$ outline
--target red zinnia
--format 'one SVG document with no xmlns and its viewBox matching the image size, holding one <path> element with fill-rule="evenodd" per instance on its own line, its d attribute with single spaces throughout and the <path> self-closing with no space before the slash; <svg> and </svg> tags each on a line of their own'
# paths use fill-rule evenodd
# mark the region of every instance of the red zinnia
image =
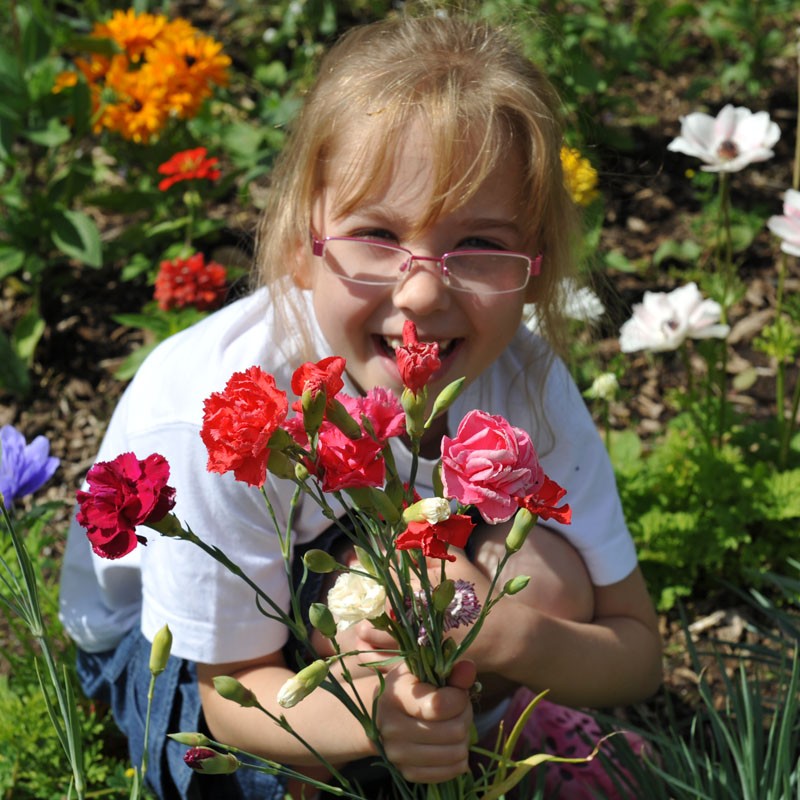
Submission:
<svg viewBox="0 0 800 800">
<path fill-rule="evenodd" d="M 567 504 L 557 507 L 558 502 L 567 494 L 566 490 L 557 483 L 545 475 L 543 483 L 537 491 L 522 498 L 518 498 L 519 505 L 542 519 L 552 519 L 563 524 L 571 524 L 571 507 Z"/>
<path fill-rule="evenodd" d="M 235 478 L 252 486 L 262 487 L 266 479 L 270 437 L 284 421 L 288 412 L 288 401 L 285 393 L 277 388 L 274 378 L 256 365 L 244 371 L 232 374 L 223 392 L 215 392 L 204 402 L 204 415 L 201 437 L 209 453 L 207 468 L 210 472 L 225 473 L 232 470 Z"/>
<path fill-rule="evenodd" d="M 438 354 L 439 350 L 438 342 L 418 342 L 416 327 L 412 321 L 406 319 L 403 329 L 403 345 L 397 348 L 395 354 L 397 364 L 404 386 L 415 394 L 424 387 L 441 365 Z"/>
<path fill-rule="evenodd" d="M 160 191 L 167 191 L 173 184 L 183 181 L 205 179 L 212 181 L 219 179 L 221 172 L 216 167 L 219 161 L 216 157 L 207 158 L 207 150 L 204 146 L 193 149 L 179 152 L 175 154 L 167 161 L 158 166 L 158 173 L 169 176 L 159 182 L 158 187 Z"/>
<path fill-rule="evenodd" d="M 220 306 L 226 289 L 227 275 L 225 267 L 214 261 L 205 262 L 203 253 L 196 253 L 188 258 L 178 258 L 162 261 L 155 283 L 154 297 L 160 309 L 166 311 L 172 309 L 193 306 L 199 310 L 210 310 Z"/>
<path fill-rule="evenodd" d="M 136 535 L 135 528 L 140 525 L 147 525 L 161 521 L 175 505 L 175 489 L 167 485 L 170 465 L 162 455 L 153 454 L 139 461 L 133 453 L 123 453 L 110 462 L 98 462 L 87 473 L 88 491 L 79 490 L 76 495 L 79 505 L 77 520 L 87 531 L 87 535 L 95 553 L 104 558 L 115 559 L 125 555 L 134 549 L 139 541 L 145 542 L 144 538 Z"/>
<path fill-rule="evenodd" d="M 456 561 L 455 556 L 450 555 L 447 549 L 449 545 L 461 548 L 465 546 L 475 524 L 468 515 L 452 514 L 447 520 L 434 524 L 424 521 L 410 522 L 405 530 L 395 540 L 396 549 L 400 550 L 421 549 L 424 556 L 451 561 Z"/>
</svg>

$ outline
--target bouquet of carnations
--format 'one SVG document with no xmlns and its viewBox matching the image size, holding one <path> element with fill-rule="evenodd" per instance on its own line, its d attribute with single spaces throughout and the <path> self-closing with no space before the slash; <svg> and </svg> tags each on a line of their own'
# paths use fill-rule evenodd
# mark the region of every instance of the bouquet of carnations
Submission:
<svg viewBox="0 0 800 800">
<path fill-rule="evenodd" d="M 443 784 L 409 784 L 384 754 L 373 703 L 358 697 L 346 659 L 360 653 L 342 652 L 336 634 L 362 619 L 394 637 L 395 650 L 361 654 L 379 675 L 402 659 L 419 679 L 441 687 L 474 640 L 491 609 L 505 597 L 523 590 L 530 578 L 519 575 L 498 586 L 500 573 L 540 518 L 570 522 L 570 506 L 559 505 L 566 491 L 545 475 L 529 435 L 498 416 L 474 409 L 463 418 L 454 437 L 442 438 L 441 459 L 434 476 L 435 497 L 418 497 L 415 486 L 421 439 L 435 419 L 445 413 L 461 391 L 463 379 L 451 383 L 429 404 L 427 384 L 440 366 L 437 343 L 419 342 L 414 324 L 407 321 L 395 358 L 405 387 L 400 398 L 381 388 L 355 399 L 342 394 L 345 360 L 334 356 L 298 368 L 290 385 L 298 399 L 291 405 L 272 377 L 256 365 L 233 375 L 223 390 L 206 399 L 201 436 L 209 453 L 208 471 L 226 473 L 261 490 L 277 528 L 291 591 L 290 609 L 282 608 L 217 547 L 206 542 L 174 517 L 175 490 L 169 486 L 169 464 L 157 453 L 140 460 L 131 452 L 89 470 L 87 491 L 78 492 L 80 521 L 97 555 L 113 558 L 127 554 L 142 538 L 136 526 L 148 526 L 166 536 L 192 541 L 251 585 L 262 613 L 285 624 L 305 655 L 299 671 L 282 688 L 276 702 L 290 708 L 324 684 L 357 717 L 391 777 L 393 798 L 499 798 L 543 761 L 585 761 L 537 753 L 519 762 L 511 758 L 518 735 L 537 698 L 512 731 L 499 735 L 495 751 L 482 750 L 484 767 Z M 317 503 L 350 543 L 357 560 L 339 564 L 331 553 L 316 548 L 305 551 L 300 581 L 293 580 L 291 519 L 281 531 L 264 487 L 268 472 L 287 481 L 294 508 L 301 498 Z M 487 597 L 478 597 L 473 583 L 447 578 L 446 565 L 455 559 L 449 548 L 464 548 L 476 523 L 470 510 L 490 524 L 513 521 Z M 363 797 L 342 773 L 319 756 L 336 785 L 320 783 L 272 761 L 242 762 L 234 749 L 195 733 L 175 733 L 173 737 L 190 746 L 185 762 L 200 772 L 230 772 L 245 766 L 298 778 L 340 796 Z M 325 654 L 316 651 L 298 597 L 310 573 L 340 573 L 330 593 L 307 609 L 307 619 L 331 646 Z M 257 707 L 289 731 L 287 719 L 264 708 L 254 694 L 232 677 L 218 677 L 214 685 L 221 695 L 244 706 Z M 404 435 L 412 453 L 412 473 L 406 480 L 397 473 L 389 440 Z M 457 642 L 448 632 L 462 626 L 470 629 Z"/>
</svg>

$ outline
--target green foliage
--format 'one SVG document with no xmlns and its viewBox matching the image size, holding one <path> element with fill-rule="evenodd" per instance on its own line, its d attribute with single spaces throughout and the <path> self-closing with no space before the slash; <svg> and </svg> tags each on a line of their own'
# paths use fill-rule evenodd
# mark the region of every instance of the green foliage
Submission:
<svg viewBox="0 0 800 800">
<path fill-rule="evenodd" d="M 800 468 L 778 469 L 769 459 L 768 443 L 772 438 L 757 435 L 756 428 L 734 428 L 733 435 L 721 445 L 712 447 L 688 413 L 677 416 L 667 427 L 666 433 L 646 450 L 633 431 L 612 434 L 610 451 L 626 516 L 639 550 L 642 567 L 662 611 L 671 608 L 678 598 L 707 592 L 721 573 L 734 582 L 744 578 L 748 570 L 768 568 L 780 563 L 800 547 Z"/>
</svg>

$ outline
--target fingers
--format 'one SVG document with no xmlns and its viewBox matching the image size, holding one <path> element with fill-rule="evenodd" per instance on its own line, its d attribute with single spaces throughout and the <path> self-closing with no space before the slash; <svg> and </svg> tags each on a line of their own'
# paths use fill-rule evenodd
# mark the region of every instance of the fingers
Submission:
<svg viewBox="0 0 800 800">
<path fill-rule="evenodd" d="M 469 743 L 472 718 L 472 709 L 466 688 L 454 686 L 437 688 L 419 681 L 405 666 L 400 666 L 387 675 L 386 689 L 379 702 L 379 725 L 384 748 L 388 759 L 393 762 L 407 779 L 414 782 L 431 783 L 448 780 L 468 770 Z M 471 686 L 474 679 L 474 667 L 468 662 L 461 662 L 456 679 L 457 683 Z"/>
</svg>

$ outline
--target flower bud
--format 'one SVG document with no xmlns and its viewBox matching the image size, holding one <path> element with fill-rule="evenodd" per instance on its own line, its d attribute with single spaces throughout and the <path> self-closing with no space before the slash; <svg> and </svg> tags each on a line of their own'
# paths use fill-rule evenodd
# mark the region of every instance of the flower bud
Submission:
<svg viewBox="0 0 800 800">
<path fill-rule="evenodd" d="M 294 472 L 295 476 L 300 483 L 305 483 L 309 477 L 309 470 L 304 464 L 298 463 L 295 465 Z"/>
<path fill-rule="evenodd" d="M 379 578 L 379 573 L 377 567 L 370 553 L 362 547 L 358 545 L 354 545 L 354 550 L 356 554 L 358 561 L 365 571 L 374 578 Z"/>
<path fill-rule="evenodd" d="M 376 512 L 385 520 L 390 523 L 398 522 L 400 515 L 398 509 L 384 491 L 375 487 L 357 487 L 344 490 L 361 511 L 372 511 Z"/>
<path fill-rule="evenodd" d="M 284 708 L 290 708 L 296 705 L 313 691 L 323 682 L 329 670 L 326 660 L 318 659 L 285 682 L 279 691 L 277 698 L 278 704 Z"/>
<path fill-rule="evenodd" d="M 204 774 L 215 775 L 231 774 L 239 768 L 240 764 L 239 760 L 231 753 L 221 753 L 206 747 L 193 747 L 184 754 L 184 762 L 193 770 Z"/>
<path fill-rule="evenodd" d="M 168 737 L 181 744 L 192 747 L 207 746 L 212 744 L 212 741 L 204 734 L 197 732 L 180 732 L 176 733 L 167 734 Z"/>
<path fill-rule="evenodd" d="M 431 414 L 425 424 L 425 428 L 428 428 L 434 420 L 448 409 L 461 393 L 466 381 L 466 377 L 462 377 L 447 385 L 439 394 L 436 398 L 434 402 Z"/>
<path fill-rule="evenodd" d="M 214 687 L 219 695 L 226 699 L 236 703 L 245 708 L 256 707 L 259 705 L 255 694 L 249 689 L 244 686 L 236 679 L 232 677 L 223 675 L 213 677 Z"/>
<path fill-rule="evenodd" d="M 327 638 L 334 638 L 337 629 L 336 623 L 330 610 L 324 603 L 313 603 L 309 608 L 309 620 L 314 628 Z"/>
<path fill-rule="evenodd" d="M 320 549 L 315 548 L 308 551 L 303 555 L 303 561 L 307 569 L 311 572 L 321 574 L 327 574 L 337 569 L 338 564 L 331 554 Z"/>
<path fill-rule="evenodd" d="M 414 522 L 420 522 L 424 521 L 432 525 L 446 521 L 451 516 L 451 510 L 449 501 L 441 497 L 433 497 L 431 498 L 425 498 L 411 505 L 405 509 L 402 516 L 405 523 Z"/>
<path fill-rule="evenodd" d="M 303 413 L 303 421 L 305 430 L 310 440 L 318 432 L 324 417 L 327 401 L 327 396 L 324 388 L 318 385 L 314 388 L 308 388 L 303 391 L 301 398 L 301 405 Z"/>
<path fill-rule="evenodd" d="M 507 595 L 513 595 L 518 593 L 526 587 L 530 581 L 530 577 L 522 575 L 520 576 L 516 576 L 507 581 L 503 589 L 503 593 Z"/>
<path fill-rule="evenodd" d="M 424 415 L 427 398 L 427 391 L 423 387 L 417 395 L 408 388 L 404 388 L 400 399 L 401 405 L 405 412 L 406 416 L 406 429 L 408 434 L 412 439 L 421 437 L 424 427 Z"/>
<path fill-rule="evenodd" d="M 432 592 L 432 603 L 437 612 L 444 612 L 453 600 L 455 596 L 455 584 L 453 580 L 447 579 L 438 585 Z"/>
<path fill-rule="evenodd" d="M 167 513 L 162 519 L 155 521 L 151 520 L 146 522 L 147 527 L 152 529 L 167 537 L 176 538 L 185 538 L 187 534 L 177 517 L 172 513 Z"/>
<path fill-rule="evenodd" d="M 279 450 L 270 450 L 269 455 L 267 468 L 270 473 L 280 478 L 287 479 L 293 478 L 296 474 L 295 465 L 287 455 Z"/>
<path fill-rule="evenodd" d="M 361 428 L 359 424 L 349 413 L 341 402 L 337 400 L 333 400 L 329 405 L 327 411 L 327 418 L 332 423 L 350 439 L 359 439 L 362 434 Z"/>
<path fill-rule="evenodd" d="M 153 676 L 159 676 L 166 668 L 170 654 L 173 638 L 169 628 L 166 624 L 155 634 L 151 648 L 149 666 L 150 671 Z"/>
<path fill-rule="evenodd" d="M 524 508 L 520 508 L 516 513 L 512 527 L 506 539 L 505 545 L 507 553 L 515 553 L 519 551 L 523 545 L 528 535 L 537 522 L 538 516 Z"/>
</svg>

